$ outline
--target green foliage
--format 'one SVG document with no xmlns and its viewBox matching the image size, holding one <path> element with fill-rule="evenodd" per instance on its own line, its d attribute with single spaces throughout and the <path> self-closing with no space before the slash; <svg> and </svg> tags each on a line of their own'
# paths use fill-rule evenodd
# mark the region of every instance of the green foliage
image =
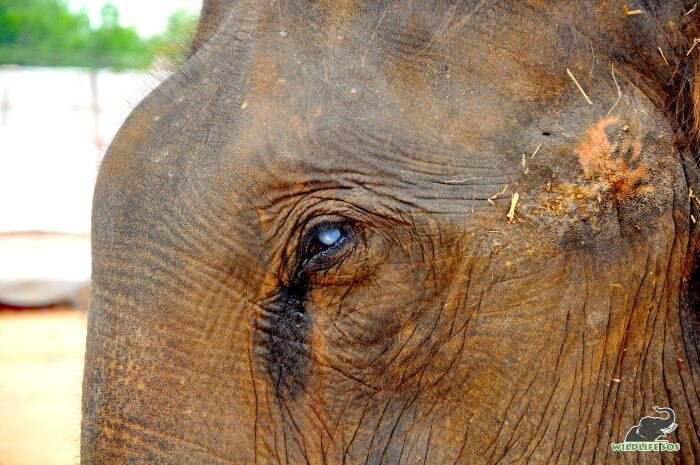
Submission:
<svg viewBox="0 0 700 465">
<path fill-rule="evenodd" d="M 197 28 L 198 16 L 190 14 L 186 9 L 180 9 L 169 16 L 165 32 L 153 38 L 151 42 L 151 50 L 155 56 L 161 57 L 167 61 L 178 64 L 183 62 L 186 58 Z"/>
<path fill-rule="evenodd" d="M 11 64 L 41 66 L 71 66 L 97 68 L 109 67 L 114 69 L 149 68 L 157 58 L 178 64 L 185 59 L 187 47 L 191 41 L 196 27 L 197 18 L 184 10 L 179 10 L 169 17 L 166 32 L 150 39 L 141 38 L 134 28 L 121 26 L 119 22 L 119 12 L 115 6 L 108 3 L 101 9 L 102 23 L 99 28 L 92 29 L 85 12 L 70 12 L 64 0 L 1 0 L 0 5 L 0 64 Z"/>
</svg>

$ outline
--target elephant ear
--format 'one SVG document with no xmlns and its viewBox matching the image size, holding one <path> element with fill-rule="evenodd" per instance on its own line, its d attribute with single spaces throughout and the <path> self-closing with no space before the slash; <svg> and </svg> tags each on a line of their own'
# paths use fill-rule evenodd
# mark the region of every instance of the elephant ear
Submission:
<svg viewBox="0 0 700 465">
<path fill-rule="evenodd" d="M 700 8 L 693 6 L 695 10 L 688 16 L 692 18 L 683 25 L 683 34 L 686 39 L 686 55 L 688 61 L 686 65 L 688 79 L 688 83 L 684 85 L 684 92 L 691 95 L 685 98 L 692 110 L 688 112 L 686 119 L 691 121 L 690 138 L 689 145 L 693 156 L 686 164 L 686 175 L 689 187 L 693 191 L 689 192 L 691 221 L 690 248 L 691 255 L 688 266 L 690 273 L 687 290 L 690 309 L 694 310 L 696 327 L 700 329 Z"/>
<path fill-rule="evenodd" d="M 636 27 L 647 38 L 641 50 L 637 50 L 637 57 L 653 58 L 639 61 L 644 69 L 651 72 L 654 81 L 662 86 L 656 91 L 676 127 L 678 148 L 684 153 L 683 164 L 688 189 L 689 207 L 687 222 L 691 234 L 687 259 L 684 267 L 683 286 L 689 313 L 695 317 L 695 329 L 700 332 L 700 4 L 695 0 L 646 0 L 640 3 L 644 5 L 644 10 L 653 13 L 638 16 L 639 23 L 627 20 L 631 26 L 645 24 L 645 27 Z"/>
<path fill-rule="evenodd" d="M 227 17 L 232 5 L 235 5 L 235 0 L 204 0 L 201 8 L 199 21 L 191 47 L 190 56 L 195 54 L 199 50 L 203 44 L 207 43 L 215 33 L 223 22 Z"/>
</svg>

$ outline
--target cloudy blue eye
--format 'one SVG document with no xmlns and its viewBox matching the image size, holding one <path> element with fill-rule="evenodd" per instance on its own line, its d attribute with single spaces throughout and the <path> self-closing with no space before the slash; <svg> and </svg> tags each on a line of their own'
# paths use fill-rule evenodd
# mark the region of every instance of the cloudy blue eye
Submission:
<svg viewBox="0 0 700 465">
<path fill-rule="evenodd" d="M 340 245 L 349 234 L 349 226 L 342 223 L 324 223 L 313 229 L 307 239 L 304 252 L 306 262 L 321 253 Z"/>
<path fill-rule="evenodd" d="M 339 229 L 334 227 L 320 229 L 317 233 L 317 240 L 322 244 L 326 246 L 331 246 L 338 242 L 342 238 L 342 233 Z"/>
</svg>

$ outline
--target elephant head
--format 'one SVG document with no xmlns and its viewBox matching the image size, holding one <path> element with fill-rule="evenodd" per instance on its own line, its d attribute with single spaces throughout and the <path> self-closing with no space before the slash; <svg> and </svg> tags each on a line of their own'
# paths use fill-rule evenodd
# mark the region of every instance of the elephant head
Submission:
<svg viewBox="0 0 700 465">
<path fill-rule="evenodd" d="M 675 414 L 673 410 L 669 408 L 660 408 L 655 406 L 653 409 L 660 413 L 666 413 L 667 417 L 665 418 L 646 416 L 641 419 L 639 423 L 631 428 L 628 432 L 625 438 L 625 442 L 649 442 L 657 440 L 660 437 L 664 437 L 668 434 L 676 429 L 678 425 L 675 422 Z"/>
<path fill-rule="evenodd" d="M 82 464 L 138 463 L 203 464 L 606 463 L 609 443 L 622 436 L 647 399 L 672 408 L 680 415 L 678 462 L 696 463 L 698 449 L 698 323 L 699 267 L 698 68 L 700 25 L 691 1 L 644 0 L 637 15 L 622 1 L 347 0 L 287 1 L 207 0 L 190 59 L 134 109 L 105 155 L 95 190 L 93 217 L 93 279 L 83 396 Z"/>
</svg>

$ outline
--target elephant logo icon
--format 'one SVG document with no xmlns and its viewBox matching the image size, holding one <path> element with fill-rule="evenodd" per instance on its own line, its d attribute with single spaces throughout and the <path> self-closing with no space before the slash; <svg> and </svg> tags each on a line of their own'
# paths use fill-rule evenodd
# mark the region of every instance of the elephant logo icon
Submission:
<svg viewBox="0 0 700 465">
<path fill-rule="evenodd" d="M 664 437 L 676 429 L 678 425 L 675 422 L 675 414 L 673 410 L 669 408 L 662 408 L 654 406 L 655 411 L 662 414 L 666 414 L 666 418 L 651 416 L 645 416 L 640 420 L 638 424 L 631 427 L 625 437 L 624 442 L 654 442 Z"/>
<path fill-rule="evenodd" d="M 660 452 L 676 452 L 680 450 L 680 444 L 669 442 L 665 437 L 679 426 L 675 423 L 676 417 L 675 413 L 671 408 L 654 406 L 653 409 L 662 416 L 645 416 L 640 419 L 638 423 L 630 428 L 624 438 L 624 442 L 611 444 L 612 450 L 616 452 L 627 452 L 631 451 L 644 452 L 649 452 L 653 451 Z"/>
</svg>

